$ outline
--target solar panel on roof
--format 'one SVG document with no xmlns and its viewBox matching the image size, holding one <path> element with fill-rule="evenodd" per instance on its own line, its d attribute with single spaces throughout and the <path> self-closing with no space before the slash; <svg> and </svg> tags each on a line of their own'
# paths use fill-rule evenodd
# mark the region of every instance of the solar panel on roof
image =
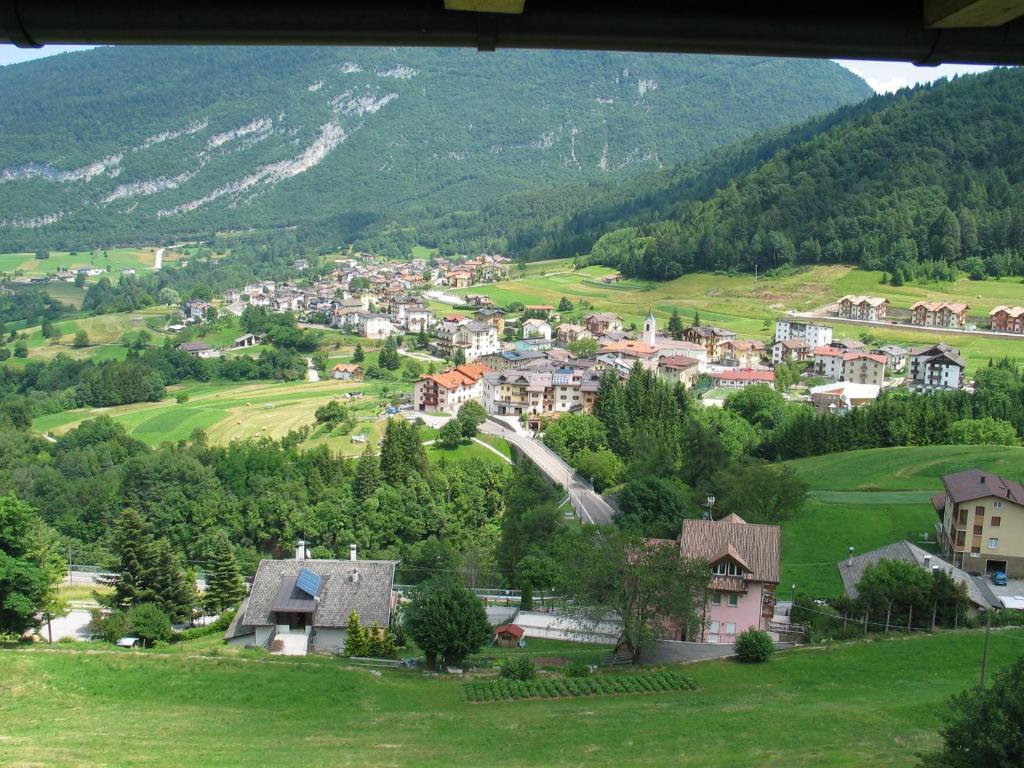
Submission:
<svg viewBox="0 0 1024 768">
<path fill-rule="evenodd" d="M 296 584 L 297 588 L 312 597 L 316 597 L 320 588 L 321 578 L 319 575 L 305 568 L 301 568 Z"/>
</svg>

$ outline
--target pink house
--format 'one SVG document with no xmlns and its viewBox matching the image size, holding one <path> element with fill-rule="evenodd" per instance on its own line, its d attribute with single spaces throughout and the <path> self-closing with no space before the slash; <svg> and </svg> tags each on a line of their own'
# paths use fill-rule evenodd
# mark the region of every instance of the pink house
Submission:
<svg viewBox="0 0 1024 768">
<path fill-rule="evenodd" d="M 705 611 L 704 628 L 700 637 L 683 638 L 678 633 L 675 638 L 701 642 L 731 644 L 738 634 L 750 628 L 767 630 L 774 611 L 774 592 L 780 577 L 780 527 L 775 525 L 749 524 L 734 513 L 719 521 L 703 520 L 684 520 L 679 542 L 681 555 L 688 558 L 702 558 L 711 565 L 712 574 Z"/>
</svg>

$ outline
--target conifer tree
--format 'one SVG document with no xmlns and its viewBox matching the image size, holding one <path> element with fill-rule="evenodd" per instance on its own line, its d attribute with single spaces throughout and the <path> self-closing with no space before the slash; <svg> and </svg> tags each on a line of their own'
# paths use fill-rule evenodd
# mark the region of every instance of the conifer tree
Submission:
<svg viewBox="0 0 1024 768">
<path fill-rule="evenodd" d="M 151 547 L 151 560 L 148 571 L 148 583 L 144 601 L 153 603 L 166 613 L 175 622 L 190 620 L 196 601 L 195 581 L 192 573 L 181 568 L 176 554 L 167 539 L 159 539 Z"/>
<path fill-rule="evenodd" d="M 152 535 L 145 519 L 138 511 L 132 508 L 126 508 L 120 512 L 114 522 L 112 549 L 118 557 L 117 575 L 108 584 L 114 588 L 113 594 L 108 598 L 111 607 L 124 608 L 144 601 L 148 579 L 146 565 L 150 558 L 150 550 L 152 546 Z"/>
<path fill-rule="evenodd" d="M 360 502 L 372 495 L 381 484 L 382 480 L 379 461 L 376 455 L 371 449 L 367 448 L 364 452 L 356 468 L 355 487 L 355 495 Z"/>
<path fill-rule="evenodd" d="M 681 340 L 684 329 L 678 309 L 674 308 L 671 316 L 667 325 L 667 332 L 674 340 Z"/>
<path fill-rule="evenodd" d="M 207 590 L 204 598 L 208 609 L 218 613 L 236 604 L 245 595 L 245 588 L 230 541 L 222 530 L 217 536 L 213 553 L 213 566 L 207 576 Z"/>
<path fill-rule="evenodd" d="M 365 354 L 361 344 L 356 344 L 352 360 L 353 363 L 358 363 L 363 362 L 365 358 Z"/>
<path fill-rule="evenodd" d="M 366 630 L 360 624 L 360 620 L 357 612 L 354 610 L 349 614 L 346 634 L 346 638 L 344 648 L 344 655 L 352 657 L 366 657 L 369 653 L 369 638 Z"/>
</svg>

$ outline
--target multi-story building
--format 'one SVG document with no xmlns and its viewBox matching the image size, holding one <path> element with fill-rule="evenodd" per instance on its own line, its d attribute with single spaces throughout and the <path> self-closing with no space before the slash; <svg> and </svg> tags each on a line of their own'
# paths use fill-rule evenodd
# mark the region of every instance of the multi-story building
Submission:
<svg viewBox="0 0 1024 768">
<path fill-rule="evenodd" d="M 761 364 L 763 355 L 765 351 L 765 346 L 763 342 L 755 340 L 725 340 L 719 345 L 721 364 L 736 367 L 752 367 Z"/>
<path fill-rule="evenodd" d="M 991 329 L 998 332 L 1024 334 L 1024 307 L 1014 306 L 997 306 L 990 312 L 991 324 Z"/>
<path fill-rule="evenodd" d="M 622 318 L 613 313 L 598 313 L 592 312 L 584 316 L 583 320 L 586 327 L 594 336 L 601 336 L 613 332 L 621 332 L 623 328 Z"/>
<path fill-rule="evenodd" d="M 740 633 L 750 629 L 767 630 L 774 614 L 776 590 L 780 577 L 781 536 L 780 526 L 750 524 L 737 515 L 731 513 L 719 521 L 696 519 L 684 520 L 678 542 L 681 557 L 706 561 L 712 570 L 701 626 L 687 628 L 669 621 L 672 631 L 672 639 L 708 643 L 733 644 Z M 651 547 L 677 544 L 663 540 L 651 540 Z"/>
<path fill-rule="evenodd" d="M 852 352 L 843 355 L 843 366 L 842 381 L 864 384 L 882 385 L 884 381 L 885 368 L 887 359 L 884 355 L 867 353 Z"/>
<path fill-rule="evenodd" d="M 968 305 L 963 303 L 931 302 L 919 301 L 911 305 L 911 323 L 919 326 L 963 329 L 966 324 Z"/>
<path fill-rule="evenodd" d="M 1024 484 L 977 469 L 971 469 L 946 475 L 942 479 L 944 490 L 932 497 L 933 506 L 941 521 L 939 544 L 942 552 L 953 564 L 970 572 L 990 573 L 1001 570 L 1012 578 L 1024 578 Z"/>
<path fill-rule="evenodd" d="M 888 305 L 888 300 L 880 297 L 847 295 L 841 298 L 838 303 L 838 316 L 846 318 L 871 321 L 877 321 L 886 317 Z"/>
<path fill-rule="evenodd" d="M 435 338 L 431 348 L 434 353 L 441 357 L 450 358 L 454 350 L 456 334 L 461 327 L 471 322 L 469 318 L 457 313 L 452 313 L 443 317 L 435 328 Z"/>
<path fill-rule="evenodd" d="M 512 369 L 498 373 L 489 373 L 484 376 L 484 407 L 491 414 L 513 416 L 536 416 L 569 412 L 591 413 L 600 383 L 600 371 L 553 365 L 544 370 L 539 367 Z"/>
<path fill-rule="evenodd" d="M 483 392 L 483 379 L 489 370 L 484 364 L 465 364 L 440 373 L 422 375 L 414 388 L 414 403 L 417 411 L 438 411 L 456 413 L 464 402 L 481 398 Z"/>
<path fill-rule="evenodd" d="M 555 328 L 556 338 L 558 343 L 563 345 L 581 340 L 585 338 L 593 338 L 593 335 L 585 326 L 576 324 L 566 323 L 562 323 Z"/>
<path fill-rule="evenodd" d="M 481 322 L 485 322 L 495 327 L 499 335 L 504 334 L 505 324 L 505 312 L 499 308 L 487 306 L 483 306 L 474 313 L 474 318 Z"/>
<path fill-rule="evenodd" d="M 552 327 L 547 321 L 539 318 L 530 318 L 522 322 L 521 329 L 521 338 L 526 339 L 532 339 L 537 338 L 550 341 L 552 337 Z"/>
<path fill-rule="evenodd" d="M 355 319 L 355 325 L 359 334 L 367 338 L 374 339 L 381 339 L 389 337 L 394 330 L 394 326 L 388 316 L 382 314 L 363 312 L 358 312 L 348 317 Z"/>
<path fill-rule="evenodd" d="M 483 356 L 499 352 L 501 347 L 496 328 L 490 324 L 478 321 L 470 321 L 460 326 L 455 332 L 453 341 L 454 347 L 462 348 L 467 362 L 472 362 Z"/>
<path fill-rule="evenodd" d="M 407 330 L 413 333 L 419 333 L 427 330 L 434 324 L 434 317 L 432 311 L 421 305 L 407 305 L 405 312 L 405 326 Z"/>
<path fill-rule="evenodd" d="M 661 357 L 658 361 L 657 376 L 671 383 L 681 383 L 687 389 L 692 388 L 700 374 L 700 362 L 696 359 L 684 356 L 672 356 L 668 357 Z"/>
<path fill-rule="evenodd" d="M 828 346 L 832 340 L 833 332 L 831 327 L 797 318 L 784 316 L 777 319 L 776 324 L 775 341 L 794 340 L 803 340 L 811 350 L 816 347 Z"/>
<path fill-rule="evenodd" d="M 656 370 L 659 357 L 659 349 L 641 341 L 627 339 L 618 341 L 601 344 L 601 357 L 611 356 L 618 358 L 626 358 L 630 367 L 635 361 L 639 361 L 648 370 Z"/>
<path fill-rule="evenodd" d="M 902 372 L 906 369 L 907 361 L 907 349 L 892 344 L 880 347 L 876 352 L 886 356 L 888 370 L 894 373 Z"/>
<path fill-rule="evenodd" d="M 816 375 L 821 376 L 838 381 L 843 377 L 843 357 L 845 353 L 842 350 L 832 346 L 827 346 L 814 349 L 813 356 L 814 363 L 813 370 Z"/>
<path fill-rule="evenodd" d="M 926 391 L 960 389 L 963 385 L 963 374 L 965 367 L 965 362 L 957 349 L 944 343 L 940 343 L 933 346 L 910 350 L 907 383 L 910 388 Z"/>
<path fill-rule="evenodd" d="M 795 338 L 777 340 L 772 346 L 772 362 L 774 366 L 784 362 L 800 361 L 805 359 L 811 355 L 811 349 L 807 342 L 802 339 Z"/>
<path fill-rule="evenodd" d="M 722 346 L 723 342 L 736 340 L 736 334 L 728 330 L 712 326 L 701 325 L 688 327 L 684 332 L 684 341 L 705 346 L 708 362 L 716 362 L 722 360 Z"/>
</svg>

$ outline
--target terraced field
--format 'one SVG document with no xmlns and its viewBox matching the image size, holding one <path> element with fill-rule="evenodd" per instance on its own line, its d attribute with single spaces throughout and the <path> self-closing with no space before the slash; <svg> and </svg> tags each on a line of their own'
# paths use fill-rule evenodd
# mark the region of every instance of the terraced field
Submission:
<svg viewBox="0 0 1024 768">
<path fill-rule="evenodd" d="M 803 459 L 789 463 L 810 486 L 809 498 L 802 513 L 782 525 L 782 580 L 779 593 L 787 600 L 794 583 L 801 594 L 822 597 L 837 594 L 841 587 L 836 564 L 845 557 L 849 546 L 862 553 L 905 538 L 918 542 L 934 542 L 937 518 L 930 502 L 931 495 L 942 490 L 941 476 L 974 467 L 1019 479 L 1024 475 L 1024 448 L 989 446 L 929 446 L 922 447 L 869 449 Z"/>
</svg>

